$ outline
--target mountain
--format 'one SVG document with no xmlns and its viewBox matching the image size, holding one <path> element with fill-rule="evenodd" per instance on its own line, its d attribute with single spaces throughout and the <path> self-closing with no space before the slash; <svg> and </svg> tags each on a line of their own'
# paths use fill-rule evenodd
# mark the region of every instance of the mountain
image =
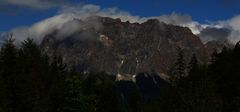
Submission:
<svg viewBox="0 0 240 112">
<path fill-rule="evenodd" d="M 208 52 L 210 52 L 207 54 L 213 53 L 215 51 L 218 53 L 220 53 L 223 47 L 232 48 L 230 49 L 234 48 L 234 45 L 232 44 L 228 41 L 227 40 L 223 41 L 213 40 L 214 41 L 210 41 L 205 44 L 205 48 L 206 47 Z"/>
<path fill-rule="evenodd" d="M 168 78 L 168 72 L 175 62 L 178 54 L 178 49 L 182 49 L 187 63 L 193 54 L 196 54 L 200 62 L 205 62 L 207 54 L 206 51 L 207 48 L 196 35 L 193 34 L 189 28 L 166 24 L 155 19 L 151 19 L 143 23 L 137 23 L 123 22 L 119 19 L 114 19 L 106 17 L 90 17 L 85 20 L 74 19 L 69 23 L 64 26 L 65 30 L 57 30 L 45 36 L 41 44 L 42 50 L 51 56 L 56 55 L 62 55 L 64 62 L 70 65 L 76 66 L 79 72 L 96 71 L 104 71 L 110 74 L 116 75 L 118 80 L 131 80 L 137 73 L 144 72 L 155 71 L 161 78 L 166 79 Z"/>
</svg>

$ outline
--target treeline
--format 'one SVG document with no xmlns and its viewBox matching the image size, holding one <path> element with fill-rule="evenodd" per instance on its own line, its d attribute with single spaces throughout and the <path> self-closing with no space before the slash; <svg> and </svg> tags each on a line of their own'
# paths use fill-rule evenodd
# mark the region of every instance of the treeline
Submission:
<svg viewBox="0 0 240 112">
<path fill-rule="evenodd" d="M 220 53 L 214 52 L 212 55 L 210 64 L 199 64 L 199 63 L 195 55 L 193 55 L 191 60 L 188 64 L 184 59 L 182 50 L 179 50 L 179 55 L 177 60 L 171 72 L 170 85 L 167 86 L 162 90 L 158 99 L 154 100 L 147 105 L 149 112 L 240 112 L 240 43 L 238 42 L 233 49 L 229 49 L 224 47 Z"/>
<path fill-rule="evenodd" d="M 179 56 L 172 70 L 170 71 L 171 77 L 168 83 L 160 85 L 158 85 L 160 90 L 158 97 L 146 100 L 137 85 L 139 82 L 115 82 L 114 78 L 103 72 L 97 73 L 91 72 L 87 74 L 79 74 L 74 68 L 70 69 L 62 62 L 62 58 L 59 56 L 50 57 L 43 53 L 37 45 L 30 39 L 25 40 L 20 46 L 16 47 L 12 38 L 9 38 L 3 44 L 0 53 L 0 112 L 240 112 L 240 43 L 236 44 L 234 49 L 223 48 L 221 53 L 214 53 L 210 64 L 200 65 L 195 55 L 193 55 L 191 61 L 189 63 L 185 61 L 183 52 L 179 49 Z M 131 85 L 130 89 L 126 90 L 124 94 L 120 87 L 125 88 L 122 84 Z"/>
<path fill-rule="evenodd" d="M 62 61 L 61 57 L 55 56 L 51 58 L 45 54 L 41 52 L 40 48 L 30 39 L 28 39 L 21 44 L 19 48 L 14 45 L 14 40 L 10 38 L 5 41 L 1 48 L 0 55 L 0 112 L 121 112 L 123 108 L 121 106 L 120 97 L 114 84 L 114 83 L 108 75 L 104 73 L 90 73 L 85 79 L 73 69 L 67 71 L 66 65 Z"/>
</svg>

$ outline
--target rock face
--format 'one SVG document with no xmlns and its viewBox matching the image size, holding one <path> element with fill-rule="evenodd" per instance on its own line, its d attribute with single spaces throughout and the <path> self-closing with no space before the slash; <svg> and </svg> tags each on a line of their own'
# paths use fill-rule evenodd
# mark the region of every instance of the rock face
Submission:
<svg viewBox="0 0 240 112">
<path fill-rule="evenodd" d="M 100 27 L 99 27 L 89 26 L 89 22 L 93 17 L 88 19 L 89 21 L 83 21 L 75 19 L 73 21 L 79 22 L 80 26 L 73 34 L 63 37 L 59 38 L 59 32 L 61 31 L 56 31 L 46 36 L 42 42 L 41 46 L 44 52 L 46 52 L 50 55 L 59 54 L 63 57 L 64 62 L 71 65 L 75 65 L 79 71 L 93 70 L 96 71 L 104 71 L 108 73 L 116 75 L 120 77 L 127 77 L 131 79 L 136 74 L 140 72 L 148 72 L 154 70 L 164 79 L 168 77 L 166 74 L 175 61 L 178 53 L 177 49 L 179 48 L 183 49 L 187 62 L 192 55 L 194 53 L 198 56 L 199 60 L 203 62 L 205 57 L 205 47 L 197 36 L 194 35 L 187 27 L 183 27 L 171 25 L 166 24 L 154 19 L 145 22 L 140 24 L 138 23 L 121 22 L 121 19 L 113 19 L 105 17 L 94 17 Z M 87 25 L 86 26 L 82 25 L 83 24 Z"/>
<path fill-rule="evenodd" d="M 215 41 L 210 41 L 205 44 L 205 48 L 206 47 L 208 52 L 210 52 L 207 54 L 213 53 L 215 51 L 218 53 L 222 51 L 223 47 L 230 48 L 230 49 L 234 48 L 234 45 L 232 44 L 228 41 L 227 40 L 223 41 L 219 41 L 213 40 Z"/>
</svg>

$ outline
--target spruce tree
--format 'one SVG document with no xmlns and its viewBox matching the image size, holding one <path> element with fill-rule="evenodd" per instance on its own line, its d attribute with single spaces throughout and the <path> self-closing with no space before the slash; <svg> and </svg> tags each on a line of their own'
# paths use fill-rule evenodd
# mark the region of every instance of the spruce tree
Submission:
<svg viewBox="0 0 240 112">
<path fill-rule="evenodd" d="M 17 105 L 16 100 L 16 88 L 18 76 L 19 69 L 18 68 L 18 58 L 17 49 L 14 44 L 14 40 L 11 36 L 10 38 L 6 39 L 3 44 L 1 48 L 0 57 L 0 89 L 2 90 L 0 96 L 1 100 L 0 101 L 0 110 L 5 111 L 11 112 L 15 112 L 16 106 Z"/>
<path fill-rule="evenodd" d="M 193 54 L 190 61 L 188 65 L 188 74 L 193 74 L 197 72 L 199 65 L 198 64 L 198 60 L 195 54 Z"/>
<path fill-rule="evenodd" d="M 176 81 L 186 76 L 186 67 L 184 57 L 183 51 L 182 49 L 178 49 L 178 55 L 177 60 L 173 67 L 171 75 L 171 79 L 170 79 L 172 83 L 177 83 Z"/>
</svg>

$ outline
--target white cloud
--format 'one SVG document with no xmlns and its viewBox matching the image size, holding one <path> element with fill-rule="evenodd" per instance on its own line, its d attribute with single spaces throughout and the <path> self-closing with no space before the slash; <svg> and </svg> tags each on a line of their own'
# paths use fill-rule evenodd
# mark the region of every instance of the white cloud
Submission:
<svg viewBox="0 0 240 112">
<path fill-rule="evenodd" d="M 226 39 L 233 44 L 234 44 L 240 40 L 240 15 L 233 17 L 228 20 L 224 20 L 220 21 L 211 22 L 204 24 L 198 23 L 200 22 L 194 21 L 193 21 L 191 17 L 192 16 L 173 13 L 169 15 L 165 15 L 158 17 L 159 20 L 164 22 L 166 23 L 178 25 L 182 26 L 187 27 L 193 32 L 193 34 L 200 36 L 200 39 L 205 43 L 212 40 L 221 40 L 225 38 Z M 215 30 L 211 32 L 210 31 L 208 35 L 205 31 L 204 37 L 201 33 L 203 32 L 200 32 L 207 29 L 213 29 Z M 219 32 L 219 35 L 215 34 L 218 32 L 216 31 L 222 31 L 224 32 Z M 211 37 L 213 36 L 219 36 L 217 37 Z M 227 34 L 228 32 L 229 29 L 229 34 Z M 220 35 L 221 34 L 223 35 Z M 223 37 L 224 36 L 226 37 Z M 209 38 L 206 38 L 207 37 Z"/>
<path fill-rule="evenodd" d="M 80 4 L 74 7 L 70 6 L 66 6 L 62 8 L 59 12 L 59 14 L 64 14 L 69 13 L 77 15 L 82 19 L 84 19 L 90 16 L 97 16 L 108 17 L 115 18 L 113 19 L 120 18 L 123 22 L 128 21 L 132 23 L 137 22 L 142 22 L 147 19 L 143 18 L 138 17 L 140 16 L 134 16 L 129 13 L 125 11 L 119 10 L 119 9 L 115 7 L 116 8 L 108 8 L 102 9 L 100 6 L 89 4 L 86 5 Z"/>
<path fill-rule="evenodd" d="M 174 12 L 172 14 L 168 15 L 164 15 L 157 17 L 159 20 L 164 22 L 168 24 L 177 24 L 175 25 L 182 24 L 187 24 L 193 21 L 192 20 L 192 19 L 190 15 L 184 14 L 178 14 Z"/>
<path fill-rule="evenodd" d="M 34 38 L 37 42 L 41 42 L 41 41 L 45 35 L 50 33 L 56 30 L 59 30 L 59 35 L 66 36 L 68 36 L 78 31 L 83 24 L 81 24 L 75 21 L 74 23 L 73 19 L 76 18 L 85 21 L 87 17 L 94 16 L 98 16 L 116 18 L 120 18 L 122 22 L 123 21 L 128 21 L 132 23 L 136 22 L 141 23 L 145 22 L 149 19 L 157 19 L 168 24 L 181 25 L 179 26 L 189 27 L 195 35 L 200 35 L 200 38 L 204 38 L 204 42 L 208 42 L 208 38 L 201 37 L 200 33 L 203 29 L 210 28 L 226 28 L 232 31 L 228 38 L 230 42 L 235 43 L 240 39 L 240 16 L 233 17 L 232 19 L 227 20 L 223 21 L 211 22 L 206 24 L 202 24 L 196 21 L 192 20 L 192 19 L 190 15 L 174 13 L 167 15 L 158 16 L 152 17 L 146 17 L 134 16 L 129 13 L 130 12 L 120 10 L 117 8 L 107 8 L 103 9 L 99 6 L 90 4 L 84 5 L 85 4 L 80 4 L 76 6 L 75 7 L 69 6 L 65 6 L 59 11 L 57 15 L 44 20 L 32 25 L 33 26 L 27 27 L 23 27 L 14 29 L 10 32 L 12 32 L 17 36 L 16 39 L 20 41 L 21 41 L 27 38 L 27 37 Z M 84 27 L 88 26 L 93 27 L 97 27 L 96 29 L 100 28 L 101 24 L 96 20 L 92 20 L 91 22 L 88 22 L 88 24 L 84 24 Z M 209 37 L 206 34 L 205 35 L 205 37 Z M 60 36 L 59 36 L 59 38 L 64 38 Z"/>
<path fill-rule="evenodd" d="M 231 41 L 229 42 L 235 43 L 239 41 L 240 41 L 240 15 L 236 16 L 225 22 L 222 22 L 223 25 L 224 23 L 224 25 L 232 30 L 231 34 L 228 39 Z"/>
<path fill-rule="evenodd" d="M 1 0 L 0 3 L 0 5 L 8 5 L 19 6 L 32 8 L 37 9 L 46 9 L 60 5 L 63 5 L 63 3 L 66 3 L 62 0 Z"/>
<path fill-rule="evenodd" d="M 95 16 L 99 16 L 117 18 L 121 18 L 123 22 L 128 20 L 132 22 L 137 22 L 141 21 L 139 17 L 137 16 L 132 16 L 127 12 L 118 10 L 117 8 L 112 8 L 102 9 L 98 6 L 94 5 L 79 5 L 76 7 L 71 7 L 67 6 L 63 7 L 61 11 L 59 11 L 58 15 L 51 17 L 37 23 L 36 23 L 29 27 L 24 27 L 16 28 L 10 31 L 12 33 L 16 36 L 16 40 L 20 42 L 25 39 L 29 37 L 34 39 L 37 43 L 40 43 L 44 36 L 56 30 L 59 30 L 59 35 L 62 35 L 58 37 L 63 38 L 62 36 L 68 36 L 79 30 L 79 29 L 81 25 L 75 22 L 72 21 L 75 19 L 79 19 L 87 22 L 84 27 L 88 26 L 98 29 L 101 27 L 100 23 L 96 20 L 90 20 L 92 21 L 87 20 L 88 17 Z"/>
<path fill-rule="evenodd" d="M 99 6 L 90 4 L 86 5 L 80 4 L 80 5 L 73 7 L 66 6 L 62 8 L 63 9 L 58 12 L 61 13 L 71 13 L 75 14 L 80 15 L 82 19 L 83 19 L 90 16 L 97 16 L 108 17 L 115 18 L 113 19 L 119 18 L 124 22 L 128 21 L 131 23 L 136 23 L 134 22 L 141 23 L 142 23 L 148 20 L 149 19 L 157 19 L 162 22 L 169 24 L 180 25 L 180 26 L 189 27 L 192 31 L 195 34 L 199 34 L 202 29 L 207 27 L 208 25 L 205 24 L 201 24 L 197 22 L 192 20 L 191 16 L 186 14 L 179 14 L 174 12 L 168 15 L 155 16 L 151 17 L 146 17 L 134 16 L 129 13 L 130 12 L 120 10 L 117 8 L 109 8 L 101 9 L 101 7 Z"/>
<path fill-rule="evenodd" d="M 29 27 L 23 27 L 17 28 L 12 30 L 11 33 L 13 33 L 17 41 L 22 41 L 29 37 L 30 38 L 34 38 L 35 41 L 39 43 L 43 38 L 46 35 L 54 31 L 55 30 L 60 29 L 64 23 L 69 22 L 67 21 L 73 20 L 74 16 L 75 15 L 62 14 L 44 20 L 37 23 Z"/>
<path fill-rule="evenodd" d="M 232 30 L 240 31 L 240 16 L 237 16 L 233 17 L 233 18 L 229 20 L 229 25 L 234 29 Z"/>
</svg>

